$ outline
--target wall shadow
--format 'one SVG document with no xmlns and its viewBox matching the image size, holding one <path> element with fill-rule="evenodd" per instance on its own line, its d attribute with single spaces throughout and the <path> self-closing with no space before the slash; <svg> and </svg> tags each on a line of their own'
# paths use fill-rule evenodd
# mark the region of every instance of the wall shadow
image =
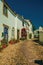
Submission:
<svg viewBox="0 0 43 65">
<path fill-rule="evenodd" d="M 41 42 L 37 40 L 32 40 L 37 43 L 39 43 L 37 44 L 43 46 L 43 42 Z"/>
<path fill-rule="evenodd" d="M 43 65 L 43 60 L 34 60 L 34 63 L 41 65 Z"/>
</svg>

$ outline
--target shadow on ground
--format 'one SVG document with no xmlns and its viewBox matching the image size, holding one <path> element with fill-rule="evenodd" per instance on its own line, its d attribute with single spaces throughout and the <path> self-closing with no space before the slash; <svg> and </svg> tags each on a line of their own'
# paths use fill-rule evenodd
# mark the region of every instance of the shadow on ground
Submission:
<svg viewBox="0 0 43 65">
<path fill-rule="evenodd" d="M 37 44 L 43 46 L 43 42 L 41 42 L 37 40 L 32 40 L 37 43 L 39 43 Z"/>
<path fill-rule="evenodd" d="M 35 60 L 34 62 L 37 64 L 42 65 L 43 65 L 43 60 Z"/>
</svg>

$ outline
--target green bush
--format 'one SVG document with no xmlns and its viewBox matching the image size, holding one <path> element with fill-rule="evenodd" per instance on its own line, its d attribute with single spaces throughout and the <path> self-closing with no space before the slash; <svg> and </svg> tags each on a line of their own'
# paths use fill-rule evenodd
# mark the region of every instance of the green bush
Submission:
<svg viewBox="0 0 43 65">
<path fill-rule="evenodd" d="M 0 48 L 2 48 L 2 43 L 0 41 Z"/>
</svg>

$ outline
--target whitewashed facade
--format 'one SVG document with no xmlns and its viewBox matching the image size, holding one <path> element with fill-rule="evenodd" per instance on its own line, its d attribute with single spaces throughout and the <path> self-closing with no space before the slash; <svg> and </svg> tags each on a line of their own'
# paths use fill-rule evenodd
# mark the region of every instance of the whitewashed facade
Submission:
<svg viewBox="0 0 43 65">
<path fill-rule="evenodd" d="M 12 37 L 12 29 L 14 26 L 14 38 L 17 39 L 17 29 L 21 28 L 22 26 L 22 21 L 18 19 L 20 18 L 17 17 L 17 14 L 16 14 L 8 7 L 9 6 L 5 4 L 7 3 L 5 3 L 0 0 L 0 41 L 3 37 L 2 36 L 3 31 L 4 33 L 4 28 L 3 23 L 4 25 L 9 27 L 8 30 L 8 39 L 9 41 Z M 7 9 L 8 13 L 8 17 L 6 17 L 3 13 L 3 2 L 7 8 L 8 10 Z M 11 11 L 10 12 L 10 10 L 11 10 Z"/>
<path fill-rule="evenodd" d="M 11 9 L 4 1 L 4 0 L 1 1 L 1 0 L 0 1 L 0 40 L 4 39 L 3 38 L 3 35 L 5 36 L 5 40 L 7 38 L 9 42 L 12 38 L 13 38 L 17 40 L 19 36 L 19 40 L 21 37 L 21 29 L 23 28 L 27 28 L 28 26 L 29 30 L 27 31 L 33 35 L 32 28 L 32 24 L 30 24 L 30 22 L 26 20 L 21 16 L 17 14 L 13 11 Z M 6 9 L 7 7 L 7 15 L 8 16 L 4 15 L 3 11 L 4 5 Z M 24 27 L 23 24 L 23 20 L 24 22 Z M 6 13 L 5 9 L 4 12 Z M 29 27 L 28 25 L 29 23 Z M 3 33 L 4 33 L 5 34 L 3 34 Z M 27 36 L 28 36 L 28 35 L 27 34 Z M 33 37 L 33 36 L 32 35 L 32 37 Z"/>
<path fill-rule="evenodd" d="M 34 38 L 39 38 L 39 29 L 36 29 L 34 32 Z"/>
<path fill-rule="evenodd" d="M 43 27 L 40 26 L 38 30 L 37 28 L 34 32 L 34 38 L 37 38 L 37 40 L 43 43 Z"/>
<path fill-rule="evenodd" d="M 34 38 L 33 29 L 32 24 L 30 20 L 25 19 L 25 21 L 29 24 L 25 26 L 27 29 L 27 38 L 29 39 L 33 39 Z"/>
</svg>

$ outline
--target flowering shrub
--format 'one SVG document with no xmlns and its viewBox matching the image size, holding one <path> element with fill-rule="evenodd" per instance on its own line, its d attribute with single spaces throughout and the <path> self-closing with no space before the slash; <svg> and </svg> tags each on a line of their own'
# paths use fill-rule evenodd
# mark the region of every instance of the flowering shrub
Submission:
<svg viewBox="0 0 43 65">
<path fill-rule="evenodd" d="M 14 44 L 20 41 L 18 40 L 10 40 L 9 42 L 10 44 Z"/>
<path fill-rule="evenodd" d="M 10 44 L 14 44 L 14 41 L 12 40 L 9 41 Z"/>
<path fill-rule="evenodd" d="M 8 42 L 7 44 L 6 41 L 3 39 L 2 38 L 1 43 L 2 48 L 6 48 L 8 46 Z"/>
<path fill-rule="evenodd" d="M 3 39 L 2 38 L 1 43 L 5 43 L 5 40 Z"/>
<path fill-rule="evenodd" d="M 6 48 L 6 44 L 4 44 L 3 43 L 2 48 Z"/>
</svg>

